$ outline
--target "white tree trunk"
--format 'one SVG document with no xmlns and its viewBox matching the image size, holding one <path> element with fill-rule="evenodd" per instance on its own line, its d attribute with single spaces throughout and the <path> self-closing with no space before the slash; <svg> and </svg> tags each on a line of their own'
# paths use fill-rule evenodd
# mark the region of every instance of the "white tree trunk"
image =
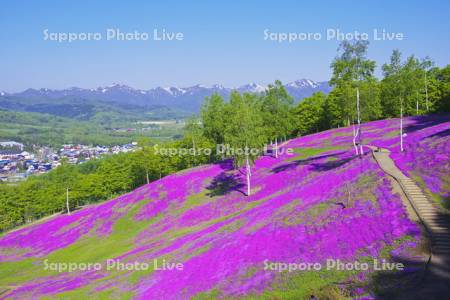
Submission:
<svg viewBox="0 0 450 300">
<path fill-rule="evenodd" d="M 425 72 L 425 87 L 426 103 L 426 108 L 427 112 L 429 109 L 428 100 L 428 96 L 427 81 L 427 75 Z"/>
<path fill-rule="evenodd" d="M 275 157 L 278 158 L 278 141 L 276 137 L 275 140 Z"/>
<path fill-rule="evenodd" d="M 356 132 L 355 126 L 353 123 L 353 143 L 355 150 L 357 156 L 359 154 L 357 145 L 356 144 L 357 130 Z"/>
<path fill-rule="evenodd" d="M 360 126 L 360 101 L 359 88 L 357 88 L 357 115 L 358 129 Z"/>
<path fill-rule="evenodd" d="M 67 188 L 66 191 L 66 203 L 67 211 L 67 215 L 70 215 L 70 211 L 69 200 L 69 188 Z"/>
<path fill-rule="evenodd" d="M 419 100 L 418 91 L 416 91 L 416 115 L 420 114 L 419 113 Z"/>
<path fill-rule="evenodd" d="M 249 160 L 247 155 L 246 160 L 246 172 L 247 188 L 247 196 L 250 196 L 251 192 L 251 187 L 250 178 L 251 174 Z"/>
<path fill-rule="evenodd" d="M 360 108 L 360 98 L 359 87 L 357 87 L 357 120 L 358 122 L 357 135 L 359 143 L 360 153 L 358 154 L 363 155 L 362 140 L 362 138 L 361 133 L 362 135 L 361 127 Z"/>
<path fill-rule="evenodd" d="M 400 149 L 402 153 L 404 151 L 403 144 L 403 111 L 402 102 L 401 100 L 400 115 Z"/>
</svg>

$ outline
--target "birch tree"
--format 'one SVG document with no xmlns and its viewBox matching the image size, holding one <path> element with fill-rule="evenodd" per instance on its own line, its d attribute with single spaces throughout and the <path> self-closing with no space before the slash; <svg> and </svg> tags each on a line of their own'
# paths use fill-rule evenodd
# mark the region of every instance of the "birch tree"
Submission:
<svg viewBox="0 0 450 300">
<path fill-rule="evenodd" d="M 266 134 L 271 141 L 274 140 L 275 157 L 278 158 L 278 144 L 279 138 L 284 138 L 293 130 L 293 123 L 291 111 L 291 107 L 293 103 L 293 99 L 287 92 L 281 82 L 277 80 L 274 85 L 269 85 L 268 89 L 262 99 L 261 104 L 261 108 Z"/>
<path fill-rule="evenodd" d="M 333 70 L 333 75 L 329 83 L 337 89 L 343 90 L 341 99 L 343 111 L 342 117 L 344 117 L 342 124 L 350 126 L 352 119 L 356 118 L 357 125 L 354 131 L 354 138 L 353 140 L 356 154 L 362 154 L 361 108 L 360 93 L 360 87 L 362 82 L 374 81 L 375 62 L 366 57 L 369 42 L 365 40 L 357 40 L 353 42 L 347 41 L 342 42 L 338 50 L 342 52 L 340 56 L 336 57 L 331 66 Z M 370 104 L 367 98 L 366 103 Z M 359 144 L 359 150 L 357 146 Z"/>
<path fill-rule="evenodd" d="M 257 95 L 247 94 L 240 95 L 238 92 L 232 92 L 230 96 L 230 100 L 227 106 L 229 118 L 226 126 L 224 138 L 226 144 L 230 146 L 233 152 L 233 164 L 237 168 L 245 167 L 245 173 L 247 188 L 247 196 L 251 196 L 251 177 L 252 175 L 251 168 L 259 154 L 260 149 L 264 145 L 265 139 L 262 125 L 263 125 L 262 117 L 257 105 Z"/>
</svg>

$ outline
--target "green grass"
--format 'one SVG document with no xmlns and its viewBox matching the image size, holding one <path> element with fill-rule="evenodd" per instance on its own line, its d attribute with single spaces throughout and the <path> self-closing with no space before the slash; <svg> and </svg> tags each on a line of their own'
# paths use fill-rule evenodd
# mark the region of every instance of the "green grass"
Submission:
<svg viewBox="0 0 450 300">
<path fill-rule="evenodd" d="M 89 289 L 89 286 L 85 286 L 85 287 L 68 291 L 63 292 L 58 294 L 44 297 L 40 298 L 43 300 L 51 300 L 55 299 L 62 300 L 73 300 L 84 299 L 107 300 L 111 300 L 115 299 L 120 300 L 128 300 L 133 298 L 133 292 L 128 292 L 122 291 L 114 287 L 110 288 L 100 291 L 95 291 L 95 293 Z"/>
<path fill-rule="evenodd" d="M 276 275 L 276 279 L 273 285 L 265 290 L 260 294 L 252 294 L 238 299 L 252 300 L 267 299 L 292 300 L 309 299 L 310 295 L 314 295 L 319 299 L 352 299 L 342 294 L 336 283 L 341 282 L 356 272 L 349 271 L 330 271 L 322 270 L 320 271 L 307 271 L 291 273 L 285 272 Z M 223 299 L 236 299 L 231 297 L 224 297 L 222 292 L 216 288 L 206 292 L 199 293 L 192 298 L 196 300 Z"/>
<path fill-rule="evenodd" d="M 183 210 L 189 209 L 209 202 L 210 200 L 211 202 L 211 196 L 210 198 L 207 194 L 210 192 L 206 189 L 203 189 L 201 192 L 190 195 L 187 197 L 184 203 Z"/>
<path fill-rule="evenodd" d="M 137 221 L 133 219 L 134 216 L 147 201 L 142 201 L 133 205 L 130 210 L 113 224 L 112 231 L 110 235 L 100 238 L 96 235 L 84 236 L 74 243 L 64 248 L 59 249 L 40 259 L 27 259 L 15 262 L 8 262 L 0 264 L 0 285 L 14 285 L 40 277 L 50 276 L 58 274 L 57 271 L 44 270 L 43 260 L 48 259 L 48 263 L 102 263 L 107 259 L 111 259 L 135 248 L 134 239 L 139 233 L 162 216 L 157 216 L 151 219 L 142 221 Z"/>
<path fill-rule="evenodd" d="M 41 266 L 34 264 L 37 260 L 33 258 L 28 258 L 20 261 L 10 262 L 2 262 L 0 265 L 0 287 L 4 286 L 15 285 L 21 282 L 29 281 L 41 276 L 46 276 L 57 273 L 51 272 L 45 273 L 43 266 Z"/>
<path fill-rule="evenodd" d="M 324 153 L 331 151 L 344 149 L 344 147 L 340 146 L 327 146 L 323 147 L 312 147 L 298 148 L 294 148 L 294 152 L 298 154 L 294 157 L 288 159 L 288 161 L 302 160 L 305 159 L 312 157 L 318 156 Z"/>
<path fill-rule="evenodd" d="M 267 290 L 256 298 L 249 298 L 253 299 L 308 299 L 310 295 L 314 295 L 319 299 L 346 299 L 348 298 L 341 294 L 336 284 L 334 283 L 343 281 L 355 272 L 335 271 L 310 271 L 308 272 L 299 272 L 295 274 L 282 273 L 279 280 L 274 285 L 272 290 Z"/>
</svg>

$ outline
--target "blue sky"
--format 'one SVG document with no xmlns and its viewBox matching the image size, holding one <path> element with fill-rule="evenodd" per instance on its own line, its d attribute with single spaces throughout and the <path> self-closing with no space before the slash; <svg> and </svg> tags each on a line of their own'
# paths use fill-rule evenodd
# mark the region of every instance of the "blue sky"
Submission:
<svg viewBox="0 0 450 300">
<path fill-rule="evenodd" d="M 29 88 L 64 88 L 74 86 L 89 88 L 117 83 L 122 83 L 138 88 L 147 89 L 157 86 L 187 86 L 197 84 L 220 84 L 233 87 L 249 82 L 268 83 L 278 79 L 287 82 L 304 77 L 319 81 L 330 79 L 330 63 L 335 56 L 339 41 L 326 39 L 325 33 L 328 28 L 339 29 L 343 32 L 368 32 L 370 40 L 369 57 L 377 61 L 378 67 L 388 60 L 392 50 L 397 47 L 406 55 L 414 54 L 419 57 L 430 56 L 439 67 L 449 63 L 450 39 L 449 1 L 359 1 L 159 1 L 88 1 L 18 1 L 0 2 L 0 90 L 12 92 Z M 288 42 L 264 41 L 264 29 L 273 32 L 318 32 L 322 34 L 322 40 Z M 101 41 L 89 41 L 61 42 L 44 40 L 44 29 L 50 32 L 100 32 L 103 36 Z M 119 28 L 122 32 L 137 31 L 151 33 L 148 41 L 105 41 L 107 28 Z M 400 32 L 406 36 L 402 41 L 372 41 L 372 29 Z M 153 41 L 152 36 L 154 28 L 174 32 L 181 32 L 185 35 L 183 41 Z"/>
</svg>

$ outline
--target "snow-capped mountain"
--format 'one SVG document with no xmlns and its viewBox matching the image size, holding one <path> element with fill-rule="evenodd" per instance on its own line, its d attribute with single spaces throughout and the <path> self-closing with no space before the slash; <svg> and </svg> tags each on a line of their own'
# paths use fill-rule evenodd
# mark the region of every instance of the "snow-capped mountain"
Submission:
<svg viewBox="0 0 450 300">
<path fill-rule="evenodd" d="M 73 99 L 74 101 L 87 100 L 95 100 L 123 105 L 130 105 L 146 107 L 153 106 L 164 106 L 174 109 L 194 112 L 198 111 L 205 97 L 217 93 L 227 98 L 232 90 L 236 90 L 242 93 L 246 92 L 251 93 L 262 93 L 266 90 L 268 86 L 255 83 L 250 83 L 235 88 L 225 87 L 219 84 L 209 86 L 203 85 L 196 85 L 182 88 L 176 87 L 158 87 L 146 90 L 137 89 L 121 84 L 115 84 L 94 89 L 86 89 L 75 87 L 61 90 L 45 89 L 28 89 L 22 92 L 16 93 L 12 93 L 0 92 L 0 100 L 7 98 L 12 101 L 14 98 L 27 99 L 36 103 L 46 103 L 50 100 L 57 100 L 64 99 L 65 101 Z M 307 79 L 301 79 L 286 84 L 285 88 L 294 98 L 297 101 L 309 96 L 315 92 L 321 91 L 327 93 L 331 90 L 327 82 L 317 82 Z"/>
<path fill-rule="evenodd" d="M 237 90 L 242 93 L 246 92 L 251 93 L 262 93 L 269 87 L 266 85 L 262 85 L 254 83 L 249 83 L 251 84 L 248 84 L 238 87 Z"/>
</svg>

